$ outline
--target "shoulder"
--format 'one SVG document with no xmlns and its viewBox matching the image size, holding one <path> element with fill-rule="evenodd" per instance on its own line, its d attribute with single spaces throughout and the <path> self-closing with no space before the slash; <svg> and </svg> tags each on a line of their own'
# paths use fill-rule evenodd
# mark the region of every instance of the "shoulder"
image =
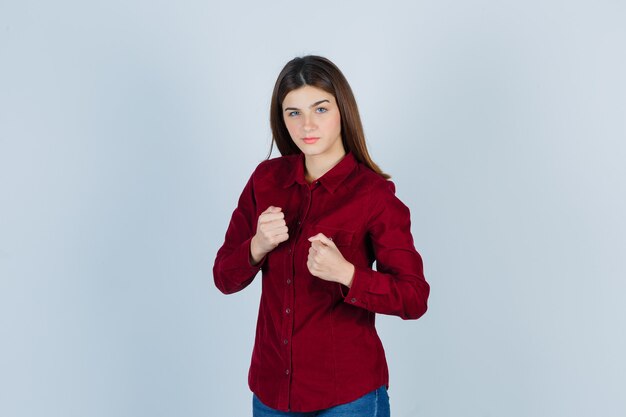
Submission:
<svg viewBox="0 0 626 417">
<path fill-rule="evenodd" d="M 394 182 L 386 179 L 382 176 L 366 166 L 362 163 L 358 163 L 357 173 L 359 185 L 368 190 L 372 197 L 379 197 L 385 195 L 395 195 L 396 188 Z"/>
<path fill-rule="evenodd" d="M 367 193 L 368 204 L 366 204 L 369 222 L 378 221 L 390 222 L 399 221 L 410 216 L 410 209 L 396 196 L 396 187 L 394 182 L 385 178 L 362 164 L 359 164 L 358 174 L 359 178 L 359 184 Z"/>
<path fill-rule="evenodd" d="M 298 155 L 287 155 L 285 156 L 281 156 L 270 159 L 264 160 L 258 164 L 253 173 L 252 176 L 255 181 L 260 181 L 277 180 L 285 177 L 288 173 L 292 171 L 298 159 Z"/>
</svg>

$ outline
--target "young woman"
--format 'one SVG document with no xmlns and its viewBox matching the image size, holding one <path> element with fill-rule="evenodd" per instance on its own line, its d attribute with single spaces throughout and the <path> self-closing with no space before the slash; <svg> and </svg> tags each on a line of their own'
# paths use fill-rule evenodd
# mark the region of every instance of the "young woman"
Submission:
<svg viewBox="0 0 626 417">
<path fill-rule="evenodd" d="M 421 257 L 415 249 L 410 229 L 410 211 L 395 195 L 395 186 L 369 156 L 355 99 L 347 81 L 339 69 L 327 59 L 317 56 L 307 56 L 289 61 L 279 75 L 273 91 L 270 120 L 274 140 L 282 156 L 264 161 L 254 170 L 240 197 L 226 233 L 224 243 L 217 253 L 213 270 L 216 287 L 226 295 L 242 290 L 262 271 L 262 292 L 248 383 L 253 393 L 253 416 L 258 417 L 281 416 L 389 416 L 388 373 L 384 350 L 375 328 L 375 313 L 395 315 L 405 319 L 417 319 L 426 312 L 429 287 L 424 277 Z"/>
</svg>

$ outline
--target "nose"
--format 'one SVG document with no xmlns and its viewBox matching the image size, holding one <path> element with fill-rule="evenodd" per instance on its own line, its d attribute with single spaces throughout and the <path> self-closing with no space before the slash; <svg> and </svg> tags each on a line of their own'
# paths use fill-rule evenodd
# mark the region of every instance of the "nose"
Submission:
<svg viewBox="0 0 626 417">
<path fill-rule="evenodd" d="M 316 129 L 316 126 L 314 122 L 312 117 L 310 115 L 306 115 L 304 118 L 304 121 L 303 128 L 305 132 L 310 132 Z"/>
</svg>

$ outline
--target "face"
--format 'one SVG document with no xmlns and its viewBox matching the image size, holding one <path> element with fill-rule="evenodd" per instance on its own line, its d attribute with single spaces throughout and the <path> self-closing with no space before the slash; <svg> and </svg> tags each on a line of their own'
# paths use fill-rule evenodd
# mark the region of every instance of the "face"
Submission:
<svg viewBox="0 0 626 417">
<path fill-rule="evenodd" d="M 337 159 L 341 158 L 345 153 L 341 137 L 341 119 L 339 110 L 334 96 L 316 87 L 307 85 L 291 91 L 286 96 L 282 104 L 284 122 L 293 141 L 306 157 Z"/>
</svg>

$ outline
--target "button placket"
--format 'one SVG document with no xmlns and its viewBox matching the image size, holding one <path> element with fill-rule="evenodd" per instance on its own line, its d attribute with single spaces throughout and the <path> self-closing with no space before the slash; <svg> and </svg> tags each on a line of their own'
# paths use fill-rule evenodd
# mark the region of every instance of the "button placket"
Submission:
<svg viewBox="0 0 626 417">
<path fill-rule="evenodd" d="M 296 221 L 292 223 L 295 227 L 292 244 L 288 248 L 287 252 L 288 262 L 288 266 L 287 271 L 289 275 L 286 279 L 284 311 L 285 315 L 283 323 L 283 333 L 282 343 L 285 348 L 285 354 L 284 358 L 286 382 L 286 397 L 290 399 L 291 381 L 290 375 L 292 366 L 291 362 L 292 354 L 290 341 L 293 333 L 293 314 L 295 294 L 295 270 L 296 244 L 299 240 L 305 222 L 311 206 L 312 189 L 309 187 L 304 187 L 304 194 L 300 211 Z M 319 180 L 316 184 L 318 186 Z"/>
</svg>

